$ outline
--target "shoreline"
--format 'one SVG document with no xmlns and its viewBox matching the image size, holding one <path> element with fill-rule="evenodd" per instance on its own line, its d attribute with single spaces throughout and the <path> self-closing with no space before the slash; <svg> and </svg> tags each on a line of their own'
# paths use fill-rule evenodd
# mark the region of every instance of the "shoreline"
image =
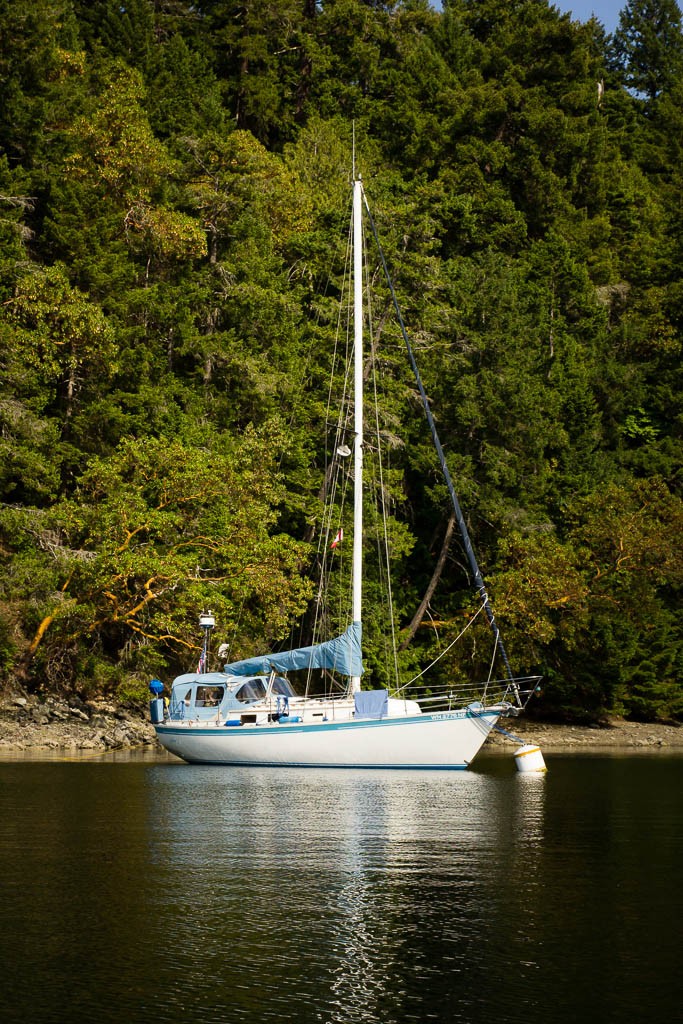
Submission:
<svg viewBox="0 0 683 1024">
<path fill-rule="evenodd" d="M 143 712 L 121 708 L 106 700 L 81 701 L 74 698 L 68 702 L 52 696 L 42 701 L 34 696 L 5 696 L 0 697 L 0 757 L 10 757 L 15 754 L 64 755 L 76 757 L 97 756 L 105 753 L 145 748 L 150 752 L 165 753 L 157 741 L 153 726 Z M 683 752 L 683 725 L 631 722 L 612 717 L 606 725 L 576 725 L 538 722 L 521 718 L 505 720 L 501 726 L 509 735 L 492 732 L 482 749 L 482 753 L 513 753 L 521 742 L 539 745 L 543 753 L 666 750 Z"/>
<path fill-rule="evenodd" d="M 543 752 L 599 752 L 609 750 L 655 750 L 669 749 L 683 752 L 683 726 L 673 724 L 633 722 L 618 718 L 611 718 L 606 725 L 580 725 L 537 722 L 519 718 L 507 720 L 501 727 L 515 736 L 514 740 L 494 731 L 486 741 L 483 750 L 508 749 L 511 753 L 518 746 L 517 737 L 526 743 L 538 745 Z"/>
<path fill-rule="evenodd" d="M 144 746 L 153 749 L 158 745 L 152 724 L 142 713 L 120 707 L 107 700 L 96 699 L 84 702 L 76 698 L 66 701 L 53 696 L 42 700 L 35 696 L 0 696 L 0 757 L 29 753 L 91 756 L 117 750 L 130 750 Z"/>
</svg>

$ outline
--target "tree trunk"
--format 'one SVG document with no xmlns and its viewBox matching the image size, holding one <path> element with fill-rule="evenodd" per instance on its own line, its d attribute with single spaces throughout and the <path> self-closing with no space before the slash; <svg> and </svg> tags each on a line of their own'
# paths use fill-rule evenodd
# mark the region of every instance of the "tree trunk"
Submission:
<svg viewBox="0 0 683 1024">
<path fill-rule="evenodd" d="M 440 579 L 446 561 L 455 524 L 455 514 L 451 513 L 447 525 L 438 560 L 426 591 L 411 621 L 406 635 L 399 645 L 399 650 L 405 650 L 409 645 L 422 621 L 425 612 L 429 604 Z"/>
</svg>

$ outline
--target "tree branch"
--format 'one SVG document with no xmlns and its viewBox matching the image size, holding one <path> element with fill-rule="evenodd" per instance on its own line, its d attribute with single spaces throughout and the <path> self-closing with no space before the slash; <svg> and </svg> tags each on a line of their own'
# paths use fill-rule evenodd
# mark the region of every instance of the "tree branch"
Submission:
<svg viewBox="0 0 683 1024">
<path fill-rule="evenodd" d="M 421 622 L 437 586 L 445 564 L 455 524 L 455 514 L 451 513 L 447 525 L 439 557 L 425 594 L 412 619 L 405 636 L 399 646 L 399 650 L 405 650 L 412 640 Z"/>
</svg>

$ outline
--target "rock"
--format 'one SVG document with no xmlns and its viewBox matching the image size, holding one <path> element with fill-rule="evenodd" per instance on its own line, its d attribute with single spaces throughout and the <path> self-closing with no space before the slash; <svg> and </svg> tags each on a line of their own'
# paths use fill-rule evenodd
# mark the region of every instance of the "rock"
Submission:
<svg viewBox="0 0 683 1024">
<path fill-rule="evenodd" d="M 28 704 L 27 698 L 22 697 L 18 697 L 13 699 L 12 704 L 19 708 L 26 708 Z"/>
<path fill-rule="evenodd" d="M 88 715 L 83 711 L 76 707 L 70 707 L 69 711 L 72 716 L 82 721 L 89 721 Z"/>
<path fill-rule="evenodd" d="M 106 747 L 111 749 L 124 747 L 124 746 L 128 745 L 128 733 L 124 730 L 119 728 L 106 732 L 103 736 L 103 741 Z"/>
</svg>

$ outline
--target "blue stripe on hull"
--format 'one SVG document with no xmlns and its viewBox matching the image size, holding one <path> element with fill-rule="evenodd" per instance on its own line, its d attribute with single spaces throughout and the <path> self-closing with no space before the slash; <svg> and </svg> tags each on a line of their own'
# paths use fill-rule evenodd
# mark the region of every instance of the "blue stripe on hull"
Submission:
<svg viewBox="0 0 683 1024">
<path fill-rule="evenodd" d="M 296 733 L 326 731 L 370 729 L 384 729 L 409 724 L 427 725 L 439 721 L 455 721 L 472 716 L 465 713 L 444 714 L 442 718 L 429 715 L 391 718 L 379 720 L 347 720 L 339 722 L 267 725 L 217 726 L 206 727 L 202 726 L 189 726 L 155 725 L 157 735 L 206 735 L 214 737 L 225 729 L 234 731 L 241 736 L 262 736 L 271 734 Z M 488 713 L 484 712 L 476 716 L 478 720 L 497 719 L 501 716 L 499 712 Z"/>
<path fill-rule="evenodd" d="M 393 770 L 446 771 L 456 771 L 467 770 L 469 765 L 465 763 L 459 764 L 360 764 L 329 763 L 293 762 L 262 762 L 210 760 L 191 759 L 186 757 L 184 760 L 191 764 L 200 765 L 258 768 L 302 768 L 358 770 L 378 770 L 382 771 Z"/>
</svg>

